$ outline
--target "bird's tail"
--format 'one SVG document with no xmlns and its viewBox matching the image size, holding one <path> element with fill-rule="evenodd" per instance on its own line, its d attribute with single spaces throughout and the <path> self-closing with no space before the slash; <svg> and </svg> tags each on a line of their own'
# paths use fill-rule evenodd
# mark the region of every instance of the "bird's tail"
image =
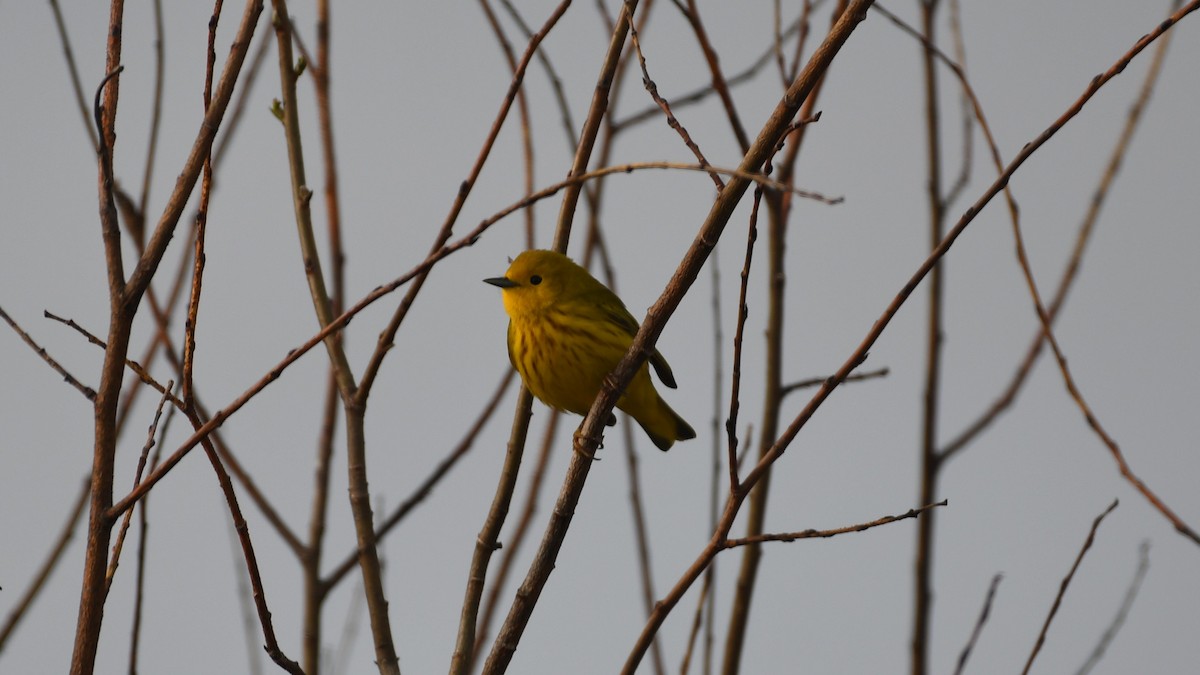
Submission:
<svg viewBox="0 0 1200 675">
<path fill-rule="evenodd" d="M 664 451 L 669 450 L 677 440 L 686 440 L 696 438 L 696 433 L 693 428 L 664 401 L 657 396 L 657 405 L 645 413 L 634 417 L 650 438 L 656 447 Z"/>
</svg>

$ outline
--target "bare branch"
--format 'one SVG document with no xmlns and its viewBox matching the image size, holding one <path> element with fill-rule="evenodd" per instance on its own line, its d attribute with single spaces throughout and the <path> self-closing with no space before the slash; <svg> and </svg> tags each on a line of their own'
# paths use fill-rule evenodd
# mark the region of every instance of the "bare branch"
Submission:
<svg viewBox="0 0 1200 675">
<path fill-rule="evenodd" d="M 1118 506 L 1118 500 L 1114 499 L 1112 503 L 1099 515 L 1095 518 L 1088 534 L 1071 568 L 1060 584 L 1059 590 L 1055 598 L 1022 672 L 1022 675 L 1027 675 L 1032 665 L 1045 641 L 1046 634 L 1060 606 L 1066 591 L 1083 558 L 1092 545 L 1098 528 L 1104 518 Z"/>
</svg>

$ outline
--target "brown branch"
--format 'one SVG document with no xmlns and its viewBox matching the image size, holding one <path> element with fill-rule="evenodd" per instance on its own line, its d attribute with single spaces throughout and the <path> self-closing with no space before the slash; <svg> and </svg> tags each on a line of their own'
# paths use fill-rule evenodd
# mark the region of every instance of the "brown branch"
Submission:
<svg viewBox="0 0 1200 675">
<path fill-rule="evenodd" d="M 534 190 L 534 153 L 528 99 L 524 86 L 517 90 L 517 104 L 523 161 L 525 190 L 527 195 Z M 510 74 L 515 76 L 518 72 L 519 64 L 512 47 L 500 25 L 499 21 L 488 0 L 479 0 L 479 4 L 509 66 Z M 535 211 L 525 210 L 526 248 L 534 248 L 535 234 Z"/>
<path fill-rule="evenodd" d="M 248 0 L 210 105 L 199 126 L 199 130 L 153 233 L 146 246 L 146 251 L 141 257 L 129 278 L 123 301 L 128 308 L 135 309 L 151 280 L 172 237 L 220 126 L 231 98 L 263 6 L 262 0 Z"/>
<path fill-rule="evenodd" d="M 125 359 L 125 365 L 138 376 L 139 380 L 151 387 L 161 395 L 165 395 L 172 404 L 182 411 L 185 407 L 182 401 L 169 392 L 168 388 L 163 385 L 150 375 L 144 366 L 137 362 L 130 359 Z M 90 343 L 104 350 L 108 350 L 108 343 L 100 339 L 72 319 L 67 319 L 44 310 L 44 317 L 63 324 L 75 330 L 85 337 Z"/>
<path fill-rule="evenodd" d="M 721 101 L 732 130 L 739 147 L 743 153 L 747 152 L 750 146 L 750 140 L 740 119 L 723 73 L 720 68 L 718 56 L 708 37 L 699 13 L 695 0 L 687 0 L 687 11 L 684 12 L 685 18 L 691 26 L 702 51 L 711 74 L 711 85 Z"/>
<path fill-rule="evenodd" d="M 507 515 L 514 491 L 526 440 L 531 412 L 532 395 L 526 387 L 522 386 L 519 394 L 504 461 L 492 502 L 476 540 L 470 564 L 455 647 L 451 660 L 450 675 L 464 675 L 471 670 L 480 600 L 483 594 L 488 564 L 493 553 L 500 548 L 499 534 Z"/>
<path fill-rule="evenodd" d="M 105 354 L 93 407 L 94 429 L 89 516 L 78 614 L 70 670 L 71 675 L 92 675 L 103 617 L 108 546 L 114 522 L 106 515 L 111 504 L 117 434 L 115 423 L 116 410 L 129 342 L 133 313 L 124 303 L 125 284 L 118 219 L 114 200 L 112 160 L 118 92 L 116 76 L 120 73 L 121 41 L 124 4 L 122 0 L 114 0 L 110 6 L 106 51 L 106 76 L 97 91 L 93 111 L 98 131 L 97 159 L 99 218 L 108 286 L 109 314 L 109 346 Z"/>
<path fill-rule="evenodd" d="M 226 445 L 222 437 L 214 431 L 212 435 L 213 443 L 222 461 L 242 484 L 265 517 L 299 559 L 305 557 L 305 546 L 291 530 L 279 514 L 267 500 L 248 473 L 244 470 L 234 454 Z M 188 410 L 183 402 L 150 375 L 145 367 L 135 361 L 127 359 L 126 364 L 143 382 L 167 398 L 174 407 L 182 411 Z M 85 337 L 88 341 L 103 349 L 108 345 L 73 320 L 60 317 L 46 311 L 46 317 L 69 326 Z M 160 333 L 159 343 L 166 344 L 165 353 L 178 374 L 182 372 L 182 363 L 169 344 L 162 342 L 163 338 Z M 197 396 L 193 402 L 196 412 L 201 420 L 212 419 Z M 166 323 L 165 315 L 159 315 L 159 323 Z M 125 405 L 127 409 L 131 404 L 127 399 Z"/>
<path fill-rule="evenodd" d="M 153 0 L 154 26 L 155 30 L 154 51 L 155 67 L 153 100 L 150 124 L 150 131 L 143 171 L 143 180 L 137 206 L 139 227 L 136 233 L 139 245 L 144 244 L 144 221 L 147 210 L 151 179 L 157 154 L 157 146 L 161 123 L 161 114 L 164 89 L 164 33 L 162 5 L 161 0 Z M 212 62 L 210 59 L 206 80 L 206 94 L 211 88 Z M 212 48 L 212 40 L 215 36 L 210 29 L 210 55 Z M 206 95 L 206 106 L 209 97 Z"/>
<path fill-rule="evenodd" d="M 792 29 L 798 32 L 797 40 L 793 52 L 790 66 L 783 76 L 781 84 L 785 87 L 788 82 L 794 79 L 799 68 L 810 33 L 810 17 L 814 9 L 820 4 L 822 0 L 803 0 L 800 16 L 792 25 Z M 786 31 L 783 37 L 787 37 Z"/>
<path fill-rule="evenodd" d="M 792 202 L 789 191 L 765 192 L 767 216 L 767 266 L 766 341 L 764 355 L 764 376 L 758 444 L 760 457 L 771 446 L 777 435 L 783 398 L 781 391 L 782 386 L 786 276 L 785 249 Z M 725 675 L 738 675 L 762 553 L 758 545 L 743 549 L 726 630 L 721 669 Z M 778 179 L 789 186 L 793 181 L 800 149 L 806 136 L 807 125 L 796 126 L 797 113 L 801 120 L 818 117 L 815 108 L 826 76 L 823 71 L 816 79 L 801 106 L 792 113 L 770 152 L 762 161 L 763 172 L 770 173 L 778 163 Z M 749 512 L 746 521 L 746 532 L 753 536 L 763 532 L 770 485 L 768 474 L 750 497 Z M 848 8 L 846 0 L 840 0 L 831 12 L 831 27 L 841 21 Z M 786 142 L 787 147 L 781 160 L 775 161 Z"/>
<path fill-rule="evenodd" d="M 185 323 L 181 381 L 182 398 L 186 406 L 193 407 L 193 384 L 194 354 L 196 346 L 195 337 L 205 264 L 205 243 L 207 227 L 207 218 L 212 186 L 212 148 L 210 144 L 203 161 L 199 204 L 195 221 L 194 253 L 192 283 Z M 215 0 L 213 12 L 209 22 L 205 79 L 203 98 L 205 113 L 211 105 L 213 73 L 216 59 L 215 42 L 223 0 Z"/>
<path fill-rule="evenodd" d="M 624 0 L 621 5 L 621 12 L 612 27 L 609 42 L 593 92 L 592 100 L 579 137 L 568 178 L 586 173 L 603 120 L 608 117 L 610 98 L 614 81 L 618 73 L 626 37 L 638 4 L 638 0 Z M 575 184 L 567 187 L 563 195 L 551 249 L 565 253 L 583 184 Z"/>
<path fill-rule="evenodd" d="M 399 675 L 399 668 L 388 610 L 388 603 L 382 580 L 382 568 L 374 537 L 374 523 L 367 472 L 365 426 L 366 399 L 359 391 L 341 340 L 331 334 L 325 341 L 329 359 L 344 407 L 347 443 L 347 466 L 349 499 L 359 551 L 358 559 L 367 605 L 375 651 L 375 661 L 381 675 Z M 335 316 L 323 274 L 312 224 L 310 204 L 312 193 L 307 184 L 301 140 L 296 83 L 299 73 L 292 52 L 293 36 L 285 0 L 272 0 L 282 95 L 282 109 L 297 233 L 301 248 L 303 267 L 315 313 L 321 326 L 331 325 Z"/>
<path fill-rule="evenodd" d="M 687 675 L 690 671 L 693 652 L 702 627 L 706 625 L 712 627 L 712 589 L 715 578 L 715 563 L 707 568 L 701 588 L 688 637 L 684 654 L 681 660 L 679 672 L 683 675 Z M 711 629 L 706 637 L 705 648 L 705 665 L 704 672 L 709 672 L 711 667 L 711 653 L 712 637 Z"/>
<path fill-rule="evenodd" d="M 168 350 L 172 349 L 172 337 L 169 331 L 170 318 L 174 313 L 182 296 L 185 278 L 191 267 L 188 263 L 191 258 L 191 251 L 186 247 L 180 247 L 180 256 L 170 288 L 166 296 L 165 307 L 160 304 L 153 288 L 149 289 L 148 296 L 150 307 L 155 318 L 157 330 L 143 353 L 142 358 L 136 362 L 148 373 L 162 348 Z M 123 394 L 118 408 L 117 421 L 118 429 L 123 429 L 129 413 L 134 407 L 142 390 L 144 381 L 140 378 L 130 381 Z M 135 242 L 135 246 L 144 246 L 144 242 Z"/>
<path fill-rule="evenodd" d="M 727 85 L 731 88 L 752 80 L 770 62 L 773 55 L 773 46 L 764 51 L 755 61 L 738 73 L 726 79 Z M 618 132 L 635 125 L 657 117 L 659 110 L 658 105 L 651 105 L 638 112 L 611 122 L 613 132 Z M 673 107 L 677 109 L 702 102 L 716 92 L 710 83 L 675 98 Z M 792 23 L 782 36 L 786 39 L 801 30 L 801 25 L 798 21 Z"/>
<path fill-rule="evenodd" d="M 91 122 L 88 107 L 83 93 L 83 89 L 76 62 L 58 0 L 48 0 L 54 16 L 56 29 L 60 39 L 77 106 L 90 140 L 92 148 L 97 148 L 99 144 L 96 131 Z"/>
<path fill-rule="evenodd" d="M 740 406 L 741 368 L 745 325 L 748 317 L 748 290 L 753 253 L 758 234 L 757 230 L 759 207 L 762 195 L 762 188 L 756 188 L 749 217 L 746 247 L 740 277 L 735 333 L 732 346 L 732 363 L 729 402 L 729 411 L 725 421 L 727 468 L 730 493 L 736 492 L 740 483 L 738 475 L 739 466 L 737 458 L 737 425 Z"/>
<path fill-rule="evenodd" d="M 767 542 L 793 542 L 798 540 L 818 538 L 828 538 L 843 534 L 863 531 L 884 525 L 911 518 L 916 518 L 927 511 L 948 505 L 947 499 L 912 509 L 900 515 L 887 516 L 865 523 L 824 530 L 809 529 L 795 532 L 762 534 L 742 538 L 726 539 L 723 544 L 723 548 L 731 548 Z"/>
<path fill-rule="evenodd" d="M 477 623 L 475 644 L 471 658 L 473 664 L 478 661 L 490 629 L 496 609 L 499 605 L 499 596 L 506 584 L 510 572 L 519 552 L 527 538 L 541 495 L 541 490 L 554 447 L 553 443 L 559 423 L 563 416 L 559 411 L 551 410 L 546 423 L 536 463 L 526 491 L 526 498 L 515 526 L 493 577 L 486 597 L 483 602 Z"/>
<path fill-rule="evenodd" d="M 1003 574 L 996 574 L 992 579 L 987 592 L 983 606 L 968 640 L 960 654 L 956 664 L 954 675 L 961 675 L 966 665 L 968 659 L 977 641 L 988 618 L 998 585 L 1002 578 Z"/>
<path fill-rule="evenodd" d="M 492 502 L 480 532 L 477 536 L 471 559 L 454 651 L 451 658 L 450 671 L 451 675 L 466 675 L 478 659 L 477 634 L 480 603 L 485 588 L 487 568 L 492 554 L 501 548 L 499 533 L 504 523 L 513 495 L 526 440 L 531 413 L 532 394 L 522 385 L 519 393 L 505 458 Z M 484 619 L 490 621 L 493 604 L 487 608 L 488 614 Z M 502 580 L 498 579 L 492 583 L 497 585 Z"/>
<path fill-rule="evenodd" d="M 634 541 L 636 545 L 638 568 L 642 594 L 643 608 L 647 618 L 653 610 L 655 594 L 650 556 L 649 538 L 645 520 L 645 511 L 642 499 L 636 447 L 633 432 L 633 423 L 627 416 L 623 416 L 622 429 L 629 487 L 629 498 L 634 528 Z M 656 639 L 651 646 L 653 668 L 656 675 L 664 675 L 665 669 L 660 641 Z"/>
<path fill-rule="evenodd" d="M 323 421 L 318 442 L 313 494 L 310 511 L 307 546 L 302 561 L 304 587 L 303 646 L 302 663 L 310 675 L 320 671 L 323 627 L 322 610 L 328 591 L 321 577 L 321 573 L 333 450 L 338 410 L 338 392 L 337 373 L 330 368 L 322 414 Z M 330 44 L 331 13 L 328 0 L 318 0 L 317 5 L 316 42 L 317 50 L 316 61 L 311 64 L 320 133 L 324 175 L 324 190 L 330 266 L 331 295 L 330 301 L 332 313 L 341 314 L 345 303 L 345 256 L 343 247 L 338 164 L 336 158 L 330 82 L 332 71 Z M 342 336 L 339 332 L 334 338 L 341 341 Z"/>
<path fill-rule="evenodd" d="M 801 380 L 785 385 L 781 389 L 781 395 L 785 396 L 798 390 L 818 386 L 824 383 L 828 378 L 824 377 L 818 377 Z M 855 373 L 848 376 L 845 380 L 845 382 L 863 381 L 872 379 L 885 377 L 890 374 L 890 370 L 887 366 L 878 369 L 861 373 Z"/>
<path fill-rule="evenodd" d="M 960 107 L 962 152 L 958 174 L 944 193 L 943 204 L 947 207 L 957 201 L 969 184 L 974 162 L 974 126 L 973 105 L 968 95 L 961 91 L 959 97 Z M 956 64 L 961 71 L 965 73 L 966 63 L 966 53 L 960 14 L 960 0 L 949 0 L 948 23 Z"/>
<path fill-rule="evenodd" d="M 1060 584 L 1059 590 L 1055 598 L 1022 672 L 1022 675 L 1026 675 L 1029 671 L 1040 650 L 1044 643 L 1047 632 L 1060 606 L 1066 591 L 1083 558 L 1092 545 L 1098 528 L 1104 518 L 1118 506 L 1118 500 L 1115 500 L 1099 515 L 1094 519 L 1088 535 L 1083 544 L 1071 568 Z"/>
<path fill-rule="evenodd" d="M 926 321 L 925 367 L 921 414 L 920 475 L 918 487 L 920 503 L 928 503 L 937 497 L 942 466 L 937 455 L 944 337 L 944 285 L 945 265 L 939 264 L 931 269 L 927 282 L 928 310 Z M 926 183 L 926 198 L 928 213 L 929 248 L 936 248 L 944 236 L 947 212 L 942 185 L 942 150 L 939 81 L 934 47 L 939 0 L 925 0 L 920 3 L 922 49 L 923 102 L 927 172 Z M 924 675 L 928 670 L 929 634 L 932 616 L 934 538 L 936 516 L 920 521 L 917 528 L 913 572 L 913 613 L 910 652 L 912 675 Z"/>
<path fill-rule="evenodd" d="M 25 332 L 0 306 L 0 315 L 31 349 L 53 369 L 61 375 L 64 381 L 76 389 L 90 401 L 94 401 L 96 397 L 95 390 L 81 383 L 53 358 L 49 354 L 46 349 L 37 344 L 27 332 Z"/>
<path fill-rule="evenodd" d="M 573 147 L 577 141 L 575 134 L 575 125 L 573 121 L 562 81 L 548 56 L 545 47 L 540 47 L 535 54 L 545 70 L 552 89 L 566 135 L 568 144 Z M 527 40 L 532 38 L 533 32 L 517 9 L 510 0 L 501 0 L 501 4 L 517 24 Z"/>
<path fill-rule="evenodd" d="M 279 647 L 275 634 L 255 553 L 247 525 L 240 508 L 229 475 L 225 470 L 216 451 L 208 441 L 204 445 L 205 453 L 216 474 L 232 518 L 234 529 L 241 545 L 252 590 L 252 595 L 265 641 L 264 649 L 272 660 L 284 670 L 295 675 L 305 675 L 298 663 L 288 658 Z M 189 414 L 189 418 L 194 427 L 200 427 L 200 421 L 194 412 Z"/>
<path fill-rule="evenodd" d="M 136 674 L 137 668 L 142 623 L 145 601 L 146 553 L 148 545 L 149 533 L 148 501 L 143 501 L 139 510 L 139 525 L 133 602 L 134 608 L 130 633 L 129 655 L 129 669 L 131 674 Z M 161 434 L 165 438 L 169 430 L 176 408 L 169 409 L 166 421 L 161 424 Z M 162 444 L 157 444 L 150 461 L 151 468 L 157 465 L 161 457 Z M 249 597 L 248 592 L 242 597 Z"/>
<path fill-rule="evenodd" d="M 322 607 L 328 591 L 321 578 L 321 566 L 324 550 L 331 470 L 339 397 L 333 371 L 328 374 L 322 409 L 322 424 L 318 439 L 313 494 L 311 503 L 306 553 L 301 559 L 304 586 L 303 595 L 304 600 L 302 662 L 306 671 L 312 675 L 320 671 L 322 640 Z M 351 565 L 358 560 L 356 555 L 350 557 Z"/>
<path fill-rule="evenodd" d="M 155 437 L 164 406 L 168 399 L 168 395 L 162 395 L 160 399 L 150 426 L 147 433 L 147 437 L 140 454 L 135 473 L 134 483 L 135 487 L 141 479 L 151 451 L 156 445 Z M 110 592 L 113 579 L 117 570 L 124 542 L 132 519 L 133 511 L 131 510 L 125 513 L 111 554 L 109 558 L 105 582 L 105 596 Z M 174 387 L 173 381 L 167 385 L 168 391 Z"/>
<path fill-rule="evenodd" d="M 698 146 L 672 112 L 670 105 L 658 92 L 657 85 L 650 76 L 636 29 L 630 24 L 630 41 L 635 50 L 643 76 L 643 83 L 646 90 L 665 115 L 668 126 L 677 132 L 688 148 L 697 159 L 700 166 L 707 167 L 709 163 Z M 718 191 L 724 187 L 724 183 L 718 174 L 713 171 L 710 175 Z"/>
</svg>

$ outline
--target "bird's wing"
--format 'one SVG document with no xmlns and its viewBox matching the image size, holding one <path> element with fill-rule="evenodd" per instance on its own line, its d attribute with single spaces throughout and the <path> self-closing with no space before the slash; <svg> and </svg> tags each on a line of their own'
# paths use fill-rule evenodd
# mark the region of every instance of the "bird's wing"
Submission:
<svg viewBox="0 0 1200 675">
<path fill-rule="evenodd" d="M 610 303 L 603 305 L 608 318 L 623 329 L 632 339 L 636 334 L 640 325 L 619 300 L 615 306 Z M 665 386 L 674 389 L 677 385 L 670 367 L 666 360 L 656 348 L 649 360 L 659 378 Z"/>
</svg>

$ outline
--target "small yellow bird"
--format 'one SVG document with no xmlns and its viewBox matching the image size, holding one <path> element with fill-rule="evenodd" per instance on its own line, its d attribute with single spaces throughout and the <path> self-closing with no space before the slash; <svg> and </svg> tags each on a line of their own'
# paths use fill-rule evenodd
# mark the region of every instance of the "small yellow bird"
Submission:
<svg viewBox="0 0 1200 675">
<path fill-rule="evenodd" d="M 601 388 L 603 380 L 627 352 L 640 325 L 612 291 L 563 254 L 547 250 L 527 250 L 514 259 L 504 276 L 483 280 L 502 289 L 503 304 L 510 319 L 507 342 L 510 360 L 532 394 L 549 406 L 585 416 Z M 694 429 L 664 402 L 653 386 L 647 365 L 643 363 L 615 406 L 635 418 L 659 450 L 668 450 L 675 441 L 696 438 Z M 677 386 L 666 360 L 656 349 L 648 361 L 664 384 L 673 389 Z"/>
</svg>

